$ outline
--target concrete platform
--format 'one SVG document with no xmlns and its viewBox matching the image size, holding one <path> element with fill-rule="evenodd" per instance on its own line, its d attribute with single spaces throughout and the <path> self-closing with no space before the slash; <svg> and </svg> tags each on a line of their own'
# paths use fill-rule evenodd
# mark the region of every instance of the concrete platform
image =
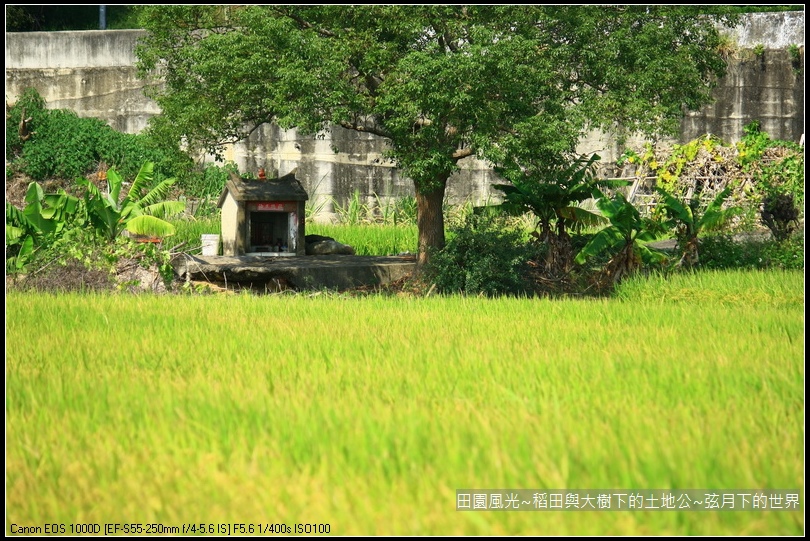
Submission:
<svg viewBox="0 0 810 541">
<path fill-rule="evenodd" d="M 265 256 L 205 256 L 182 254 L 171 261 L 175 271 L 182 280 L 201 281 L 216 284 L 237 284 L 250 287 L 265 287 L 273 289 L 317 290 L 321 289 L 342 290 L 365 286 L 384 285 L 402 278 L 412 273 L 416 266 L 416 255 L 392 256 L 367 256 L 343 255 L 275 257 Z"/>
</svg>

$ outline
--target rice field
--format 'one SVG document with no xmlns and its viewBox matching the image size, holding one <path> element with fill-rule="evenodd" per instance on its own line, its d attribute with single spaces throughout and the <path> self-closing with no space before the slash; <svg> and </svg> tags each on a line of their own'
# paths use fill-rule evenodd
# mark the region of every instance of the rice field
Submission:
<svg viewBox="0 0 810 541">
<path fill-rule="evenodd" d="M 155 296 L 7 294 L 6 303 L 6 529 L 54 524 L 86 531 L 109 524 L 152 525 L 155 533 L 182 533 L 193 524 L 247 532 L 273 523 L 329 535 L 804 535 L 804 278 L 802 272 L 712 272 L 625 282 L 617 299 L 590 300 L 312 295 Z M 556 489 L 787 489 L 800 493 L 801 511 L 456 511 L 456 489 Z"/>
</svg>

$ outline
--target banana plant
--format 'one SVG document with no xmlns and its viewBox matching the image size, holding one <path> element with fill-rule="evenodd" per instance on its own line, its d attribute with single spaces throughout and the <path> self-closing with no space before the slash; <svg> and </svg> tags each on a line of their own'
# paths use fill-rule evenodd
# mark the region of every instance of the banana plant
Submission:
<svg viewBox="0 0 810 541">
<path fill-rule="evenodd" d="M 582 202 L 592 198 L 603 187 L 615 187 L 626 185 L 626 181 L 596 178 L 596 166 L 601 157 L 596 153 L 589 157 L 583 155 L 570 160 L 560 159 L 532 164 L 531 168 L 498 169 L 512 184 L 496 184 L 492 187 L 504 193 L 504 200 L 501 206 L 508 214 L 519 215 L 526 212 L 532 213 L 537 220 L 534 236 L 547 247 L 545 267 L 549 274 L 558 274 L 568 272 L 572 266 L 572 251 L 569 231 L 578 231 L 585 227 L 598 226 L 606 221 L 603 217 L 580 206 Z"/>
<path fill-rule="evenodd" d="M 27 264 L 34 252 L 34 237 L 39 234 L 33 223 L 30 222 L 23 212 L 13 206 L 10 202 L 6 201 L 6 266 L 7 270 L 20 270 Z"/>
<path fill-rule="evenodd" d="M 58 234 L 62 232 L 72 218 L 78 214 L 80 205 L 79 199 L 66 193 L 63 189 L 59 189 L 56 193 L 46 194 L 38 183 L 32 181 L 29 185 L 25 198 L 26 206 L 22 212 L 28 224 L 39 234 L 46 235 L 54 233 Z"/>
<path fill-rule="evenodd" d="M 701 232 L 715 231 L 723 227 L 730 219 L 742 210 L 738 207 L 732 207 L 723 209 L 723 205 L 732 192 L 729 187 L 718 193 L 701 214 L 700 207 L 700 199 L 691 197 L 687 205 L 668 192 L 658 186 L 656 190 L 661 197 L 662 209 L 668 219 L 663 224 L 675 230 L 679 250 L 683 255 L 676 266 L 693 267 L 699 263 L 699 246 L 698 237 Z"/>
<path fill-rule="evenodd" d="M 603 270 L 606 276 L 615 284 L 624 277 L 636 271 L 644 264 L 660 264 L 667 261 L 667 256 L 663 252 L 650 248 L 647 243 L 657 240 L 664 231 L 662 224 L 646 217 L 642 217 L 636 208 L 625 197 L 621 192 L 616 192 L 612 198 L 600 197 L 596 202 L 597 207 L 611 224 L 599 231 L 581 250 L 575 258 L 575 262 L 581 265 L 591 258 L 606 252 L 612 256 Z"/>
<path fill-rule="evenodd" d="M 6 234 L 7 268 L 22 269 L 31 259 L 35 251 L 48 238 L 55 239 L 81 215 L 80 200 L 61 189 L 52 194 L 45 194 L 41 186 L 35 182 L 30 182 L 25 197 L 26 207 L 21 211 L 6 201 Z"/>
<path fill-rule="evenodd" d="M 105 194 L 87 179 L 79 179 L 78 183 L 85 188 L 85 203 L 89 219 L 93 226 L 108 239 L 113 240 L 126 230 L 133 234 L 157 237 L 163 237 L 175 234 L 175 227 L 163 218 L 182 212 L 185 208 L 185 203 L 181 201 L 164 201 L 175 181 L 174 178 L 164 180 L 152 187 L 154 180 L 154 163 L 146 162 L 141 169 L 124 197 L 120 198 L 124 180 L 114 168 L 107 171 L 108 190 Z"/>
<path fill-rule="evenodd" d="M 502 208 L 513 214 L 531 212 L 537 218 L 537 228 L 541 230 L 541 236 L 547 236 L 554 229 L 561 232 L 584 225 L 593 225 L 600 222 L 600 216 L 579 207 L 575 204 L 590 198 L 597 183 L 594 175 L 596 163 L 601 157 L 595 154 L 589 157 L 582 156 L 575 159 L 570 163 L 548 164 L 541 168 L 537 167 L 530 173 L 524 169 L 520 175 L 509 175 L 512 184 L 496 184 L 492 187 L 504 193 Z"/>
</svg>

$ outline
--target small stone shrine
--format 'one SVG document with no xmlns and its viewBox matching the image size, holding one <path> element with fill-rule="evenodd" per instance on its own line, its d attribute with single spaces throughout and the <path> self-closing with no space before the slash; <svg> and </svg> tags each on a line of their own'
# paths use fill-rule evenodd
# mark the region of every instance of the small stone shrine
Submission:
<svg viewBox="0 0 810 541">
<path fill-rule="evenodd" d="M 221 222 L 222 250 L 224 256 L 258 255 L 271 257 L 305 255 L 305 205 L 308 195 L 296 177 L 296 169 L 279 178 L 266 179 L 264 170 L 260 169 L 258 179 L 243 178 L 232 171 L 218 201 L 218 206 L 221 210 Z"/>
</svg>

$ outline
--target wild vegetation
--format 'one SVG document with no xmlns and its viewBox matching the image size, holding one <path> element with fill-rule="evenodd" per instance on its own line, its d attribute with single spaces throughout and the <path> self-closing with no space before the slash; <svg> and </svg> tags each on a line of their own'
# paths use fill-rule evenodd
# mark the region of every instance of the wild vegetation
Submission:
<svg viewBox="0 0 810 541">
<path fill-rule="evenodd" d="M 771 139 L 753 123 L 736 146 L 710 137 L 669 148 L 646 147 L 627 151 L 621 164 L 637 178 L 634 203 L 626 200 L 627 182 L 597 177 L 598 156 L 569 156 L 567 161 L 551 161 L 515 176 L 513 182 L 493 186 L 504 194 L 502 202 L 477 208 L 470 204 L 443 209 L 449 227 L 447 245 L 411 286 L 416 290 L 433 288 L 438 293 L 540 295 L 609 293 L 622 279 L 636 272 L 667 271 L 684 268 L 804 268 L 803 242 L 804 160 L 801 146 Z M 69 273 L 80 282 L 59 288 L 78 289 L 104 283 L 113 288 L 121 268 L 156 265 L 154 275 L 164 278 L 162 288 L 174 289 L 170 259 L 175 252 L 200 250 L 200 234 L 220 232 L 216 202 L 233 163 L 187 170 L 188 158 L 146 151 L 159 148 L 147 134 L 126 137 L 92 119 L 80 119 L 67 111 L 49 110 L 33 90 L 10 109 L 11 120 L 21 120 L 7 134 L 6 268 L 13 285 L 29 289 L 59 282 L 47 277 L 67 267 L 86 271 Z M 308 232 L 335 238 L 354 247 L 359 256 L 413 253 L 418 251 L 417 203 L 414 197 L 362 202 L 357 191 L 347 202 L 330 201 L 337 224 L 313 222 L 315 202 L 307 202 Z M 743 246 L 731 236 L 767 226 L 773 240 L 749 238 Z M 675 237 L 675 249 L 658 250 L 650 242 Z M 125 230 L 136 237 L 158 237 L 159 244 L 139 242 L 121 235 Z M 185 173 L 170 178 L 178 166 Z M 136 162 L 146 156 L 160 160 Z M 133 171 L 129 179 L 118 171 Z M 639 195 L 645 185 L 654 187 Z"/>
</svg>

